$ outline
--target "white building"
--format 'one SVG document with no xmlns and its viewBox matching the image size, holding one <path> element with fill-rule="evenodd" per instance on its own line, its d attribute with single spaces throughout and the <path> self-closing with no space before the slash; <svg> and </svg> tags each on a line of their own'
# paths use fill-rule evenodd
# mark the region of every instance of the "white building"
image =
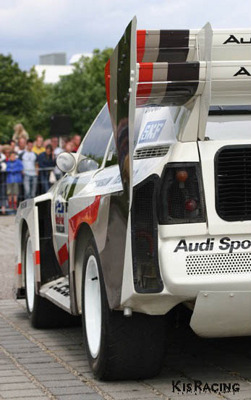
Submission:
<svg viewBox="0 0 251 400">
<path fill-rule="evenodd" d="M 71 74 L 74 69 L 74 63 L 78 62 L 82 56 L 88 57 L 92 57 L 92 53 L 80 53 L 73 55 L 70 59 L 69 64 L 66 64 L 66 53 L 54 53 L 51 54 L 40 56 L 38 65 L 35 65 L 35 69 L 39 77 L 43 77 L 42 76 L 44 72 L 44 82 L 53 84 L 59 81 L 61 76 L 65 76 Z"/>
</svg>

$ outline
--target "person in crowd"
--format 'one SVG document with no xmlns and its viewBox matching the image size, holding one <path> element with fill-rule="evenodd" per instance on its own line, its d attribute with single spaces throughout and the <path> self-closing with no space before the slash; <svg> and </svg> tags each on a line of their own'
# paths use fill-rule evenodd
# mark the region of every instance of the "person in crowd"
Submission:
<svg viewBox="0 0 251 400">
<path fill-rule="evenodd" d="M 20 156 L 26 149 L 27 141 L 26 139 L 22 137 L 22 138 L 19 139 L 18 144 L 18 148 L 17 153 L 19 157 L 20 157 Z"/>
<path fill-rule="evenodd" d="M 18 148 L 18 147 L 15 141 L 13 139 L 9 141 L 10 149 L 12 151 L 17 152 Z"/>
<path fill-rule="evenodd" d="M 4 145 L 3 146 L 3 151 L 2 149 L 4 156 L 5 154 L 5 158 L 6 162 L 9 160 L 11 149 L 10 145 L 6 144 Z"/>
<path fill-rule="evenodd" d="M 24 180 L 23 178 L 24 186 L 24 195 L 25 199 L 31 198 L 35 197 L 36 193 L 37 186 L 38 166 L 38 156 L 32 151 L 33 145 L 33 141 L 29 139 L 27 142 L 27 148 L 19 157 L 20 159 L 23 163 L 23 170 Z"/>
<path fill-rule="evenodd" d="M 46 148 L 47 145 L 50 144 L 51 144 L 51 140 L 52 139 L 49 138 L 45 139 L 43 143 L 43 147 Z"/>
<path fill-rule="evenodd" d="M 45 151 L 44 142 L 44 140 L 42 136 L 41 135 L 37 135 L 36 138 L 35 144 L 32 149 L 32 151 L 38 155 L 39 155 Z"/>
<path fill-rule="evenodd" d="M 3 216 L 6 212 L 6 181 L 5 176 L 6 164 L 5 160 L 6 158 L 2 151 L 2 145 L 0 145 L 0 205 L 1 213 Z"/>
<path fill-rule="evenodd" d="M 17 149 L 18 158 L 20 158 L 26 149 L 27 144 L 27 140 L 23 137 L 21 137 L 18 142 L 18 151 Z M 24 201 L 24 187 L 22 184 L 19 188 L 19 196 L 18 200 L 19 204 L 23 199 Z"/>
<path fill-rule="evenodd" d="M 51 144 L 53 152 L 53 156 L 56 161 L 57 156 L 64 150 L 60 147 L 59 146 L 59 141 L 58 137 L 55 136 L 51 138 Z M 54 168 L 54 172 L 56 180 L 58 180 L 62 177 L 62 173 L 57 166 Z"/>
<path fill-rule="evenodd" d="M 75 134 L 72 139 L 73 148 L 72 152 L 77 152 L 78 149 L 81 143 L 81 136 L 79 134 Z"/>
<path fill-rule="evenodd" d="M 22 137 L 26 139 L 27 140 L 29 139 L 29 135 L 28 134 L 21 123 L 14 125 L 14 133 L 12 138 L 17 144 L 18 142 L 18 140 Z"/>
<path fill-rule="evenodd" d="M 65 143 L 65 149 L 63 149 L 67 152 L 73 152 L 73 145 L 72 141 L 69 141 Z"/>
<path fill-rule="evenodd" d="M 17 208 L 17 203 L 19 191 L 19 187 L 22 183 L 22 177 L 23 165 L 21 160 L 16 157 L 16 153 L 12 150 L 10 153 L 9 161 L 7 161 L 6 176 L 7 189 L 8 203 L 10 209 L 12 209 L 16 210 Z"/>
<path fill-rule="evenodd" d="M 49 179 L 50 173 L 54 168 L 56 164 L 55 165 L 55 160 L 53 156 L 53 151 L 52 147 L 49 143 L 46 147 L 45 152 L 41 153 L 38 157 L 38 162 L 40 171 L 41 183 L 43 193 L 47 192 L 50 188 L 50 184 Z"/>
</svg>

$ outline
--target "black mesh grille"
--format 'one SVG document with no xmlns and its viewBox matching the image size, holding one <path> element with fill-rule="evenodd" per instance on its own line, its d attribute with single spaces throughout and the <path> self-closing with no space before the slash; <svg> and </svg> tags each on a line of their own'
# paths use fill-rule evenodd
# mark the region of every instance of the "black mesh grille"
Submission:
<svg viewBox="0 0 251 400">
<path fill-rule="evenodd" d="M 222 219 L 229 221 L 250 220 L 251 218 L 251 146 L 227 146 L 219 151 L 216 156 L 216 208 L 219 215 Z"/>
</svg>

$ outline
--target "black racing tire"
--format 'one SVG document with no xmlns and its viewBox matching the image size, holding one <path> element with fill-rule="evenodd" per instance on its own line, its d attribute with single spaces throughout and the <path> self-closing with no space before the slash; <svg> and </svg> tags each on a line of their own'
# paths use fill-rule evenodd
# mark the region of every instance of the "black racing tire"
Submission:
<svg viewBox="0 0 251 400">
<path fill-rule="evenodd" d="M 35 269 L 33 261 L 33 256 L 31 247 L 31 240 L 29 231 L 27 230 L 25 234 L 22 246 L 22 264 L 24 268 L 25 294 L 27 312 L 33 327 L 39 329 L 43 329 L 58 328 L 76 324 L 79 324 L 79 321 L 77 321 L 77 317 L 74 317 L 58 307 L 48 300 L 42 297 L 36 293 L 35 288 L 35 275 L 33 275 Z M 32 275 L 34 280 L 32 282 Z"/>
<path fill-rule="evenodd" d="M 133 312 L 132 317 L 125 317 L 121 311 L 112 311 L 109 307 L 106 294 L 104 281 L 97 249 L 93 238 L 86 246 L 84 258 L 82 280 L 82 320 L 84 341 L 89 362 L 92 371 L 96 378 L 102 380 L 112 380 L 145 379 L 158 375 L 163 365 L 166 349 L 166 320 L 165 316 L 151 316 L 144 314 Z M 88 335 L 88 326 L 92 325 L 88 319 L 88 315 L 92 312 L 95 317 L 95 306 L 93 310 L 92 305 L 96 300 L 92 301 L 92 294 L 90 297 L 91 301 L 86 297 L 89 290 L 90 283 L 96 282 L 100 289 L 101 323 L 99 346 L 92 343 L 93 341 L 90 335 L 91 329 L 89 328 L 89 338 Z M 89 272 L 90 268 L 90 264 L 95 258 L 98 270 L 92 278 Z"/>
</svg>

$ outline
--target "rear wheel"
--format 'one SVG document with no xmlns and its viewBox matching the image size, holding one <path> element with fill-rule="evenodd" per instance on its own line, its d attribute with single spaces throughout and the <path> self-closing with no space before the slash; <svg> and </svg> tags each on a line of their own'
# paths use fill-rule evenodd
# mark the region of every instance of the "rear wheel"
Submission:
<svg viewBox="0 0 251 400">
<path fill-rule="evenodd" d="M 24 268 L 25 288 L 26 304 L 27 311 L 33 327 L 39 329 L 51 328 L 55 328 L 59 327 L 66 326 L 78 323 L 78 319 L 69 314 L 52 303 L 48 300 L 36 294 L 36 285 L 35 268 L 33 258 L 32 242 L 29 231 L 27 230 L 24 237 L 23 243 L 22 260 L 22 264 Z"/>
<path fill-rule="evenodd" d="M 165 353 L 166 341 L 166 321 L 165 317 L 159 316 L 151 316 L 134 312 L 131 317 L 124 317 L 123 313 L 119 311 L 111 311 L 109 308 L 98 254 L 94 240 L 91 240 L 86 247 L 83 269 L 82 288 L 82 312 L 84 340 L 86 345 L 86 349 L 90 365 L 95 377 L 103 380 L 132 379 L 140 379 L 152 377 L 159 373 L 163 363 Z"/>
</svg>

